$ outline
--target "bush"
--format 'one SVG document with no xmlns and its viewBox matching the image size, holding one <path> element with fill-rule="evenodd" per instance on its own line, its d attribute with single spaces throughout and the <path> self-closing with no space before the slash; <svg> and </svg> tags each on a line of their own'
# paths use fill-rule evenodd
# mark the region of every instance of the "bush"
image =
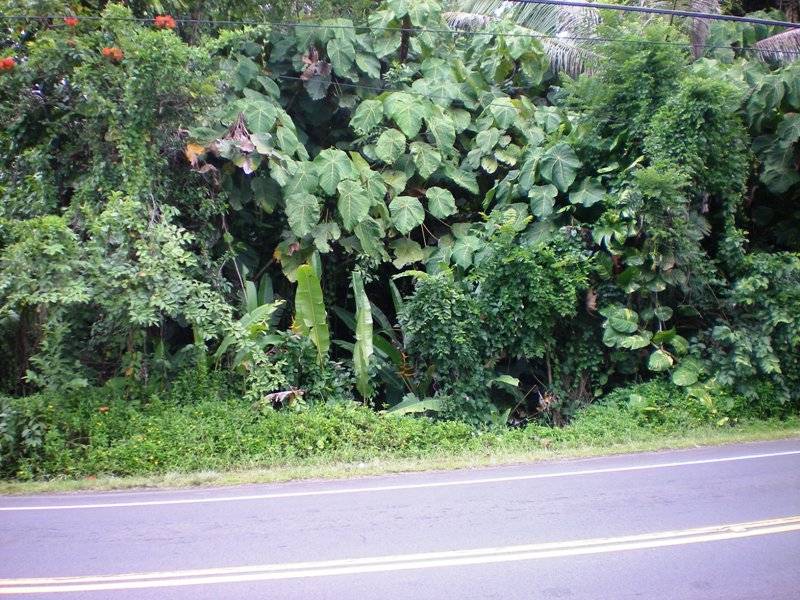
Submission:
<svg viewBox="0 0 800 600">
<path fill-rule="evenodd" d="M 761 419 L 784 418 L 792 414 L 791 408 L 783 402 L 769 382 L 759 384 L 759 397 L 755 403 L 742 395 L 736 394 L 727 389 L 707 384 L 704 393 L 693 392 L 660 379 L 614 390 L 604 398 L 602 404 L 588 409 L 586 413 L 590 414 L 593 409 L 602 410 L 608 407 L 618 408 L 636 425 L 667 431 L 678 431 L 682 429 L 712 424 L 721 425 L 733 424 L 744 419 Z"/>
<path fill-rule="evenodd" d="M 215 397 L 219 390 L 210 390 L 193 402 L 185 402 L 185 389 L 160 397 L 153 395 L 148 401 L 126 399 L 105 389 L 94 389 L 78 397 L 58 399 L 49 394 L 39 394 L 24 398 L 0 398 L 0 475 L 25 480 L 61 476 L 75 477 L 98 474 L 131 475 L 268 465 L 318 457 L 337 459 L 362 459 L 385 453 L 415 455 L 439 449 L 452 450 L 466 447 L 475 431 L 466 423 L 384 417 L 369 409 L 350 404 L 322 405 L 303 411 L 276 410 L 230 397 Z"/>
<path fill-rule="evenodd" d="M 251 404 L 228 394 L 225 383 L 198 385 L 195 402 L 188 394 L 188 375 L 185 384 L 146 399 L 134 389 L 90 388 L 79 396 L 58 398 L 48 392 L 23 398 L 0 397 L 0 477 L 24 480 L 101 475 L 141 475 L 288 465 L 306 461 L 356 461 L 392 457 L 420 457 L 432 454 L 497 451 L 528 451 L 553 443 L 569 446 L 604 445 L 686 431 L 692 427 L 731 426 L 744 419 L 789 417 L 793 412 L 778 400 L 769 384 L 763 384 L 759 404 L 717 390 L 710 402 L 689 398 L 684 390 L 660 380 L 613 391 L 603 401 L 579 411 L 568 427 L 556 428 L 535 424 L 512 430 L 501 427 L 477 429 L 464 422 L 388 416 L 354 404 L 318 405 L 305 410 L 275 410 L 262 403 Z"/>
</svg>

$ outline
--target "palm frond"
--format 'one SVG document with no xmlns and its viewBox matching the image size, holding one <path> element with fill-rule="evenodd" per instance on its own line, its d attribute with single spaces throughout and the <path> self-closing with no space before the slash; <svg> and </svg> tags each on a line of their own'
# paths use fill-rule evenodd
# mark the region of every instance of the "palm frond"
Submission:
<svg viewBox="0 0 800 600">
<path fill-rule="evenodd" d="M 482 14 L 459 11 L 449 11 L 442 14 L 450 26 L 456 29 L 469 31 L 470 30 L 479 29 L 488 25 L 495 17 Z"/>
<path fill-rule="evenodd" d="M 767 60 L 769 59 L 781 62 L 789 62 L 796 60 L 800 57 L 800 29 L 791 29 L 779 34 L 771 36 L 759 41 L 754 46 L 762 51 L 757 53 L 762 60 Z"/>
<path fill-rule="evenodd" d="M 589 48 L 590 40 L 575 40 L 571 38 L 590 36 L 599 22 L 599 15 L 596 10 L 590 9 L 550 5 L 524 4 L 499 0 L 453 0 L 450 4 L 450 11 L 444 15 L 450 25 L 457 29 L 475 30 L 484 27 L 493 20 L 508 18 L 520 26 L 531 31 L 531 36 L 542 35 L 541 40 L 550 60 L 553 71 L 564 71 L 572 75 L 576 75 L 584 70 L 587 62 L 595 55 Z"/>
<path fill-rule="evenodd" d="M 694 12 L 701 12 L 713 14 L 721 14 L 721 0 L 640 0 L 640 5 L 655 8 L 662 8 L 674 10 L 684 10 Z M 709 19 L 695 18 L 684 19 L 678 17 L 678 26 L 689 35 L 694 55 L 697 59 L 704 54 L 704 47 L 709 35 Z M 669 22 L 674 23 L 675 17 L 670 17 Z"/>
<path fill-rule="evenodd" d="M 598 55 L 590 49 L 587 43 L 577 43 L 575 40 L 556 38 L 542 39 L 544 48 L 550 61 L 551 69 L 555 72 L 563 72 L 573 77 L 585 72 L 591 72 L 591 65 Z"/>
<path fill-rule="evenodd" d="M 709 35 L 709 21 L 705 19 L 692 18 L 689 24 L 689 35 L 693 50 L 693 55 L 697 58 L 701 57 L 704 53 L 704 47 Z M 719 0 L 689 0 L 689 10 L 696 12 L 702 12 L 714 14 L 720 14 L 721 8 Z"/>
</svg>

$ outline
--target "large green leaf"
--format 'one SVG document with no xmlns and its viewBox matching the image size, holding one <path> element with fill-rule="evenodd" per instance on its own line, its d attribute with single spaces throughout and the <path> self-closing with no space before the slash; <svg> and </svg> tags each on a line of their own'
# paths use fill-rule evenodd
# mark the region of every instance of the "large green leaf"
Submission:
<svg viewBox="0 0 800 600">
<path fill-rule="evenodd" d="M 352 283 L 356 307 L 355 343 L 353 351 L 353 362 L 357 389 L 365 399 L 372 395 L 372 390 L 369 373 L 370 363 L 373 353 L 373 323 L 371 306 L 364 288 L 362 277 L 358 272 L 354 271 L 352 275 Z"/>
<path fill-rule="evenodd" d="M 408 11 L 407 13 L 413 26 L 420 27 L 426 25 L 430 15 L 434 13 L 438 10 L 438 6 L 427 0 L 415 0 L 408 3 Z"/>
<path fill-rule="evenodd" d="M 367 195 L 361 182 L 346 180 L 339 183 L 338 188 L 339 197 L 337 207 L 342 219 L 345 229 L 352 231 L 356 225 L 362 221 L 367 217 L 371 203 L 371 199 Z"/>
<path fill-rule="evenodd" d="M 321 151 L 313 161 L 319 178 L 318 182 L 321 188 L 329 195 L 333 195 L 340 181 L 347 179 L 358 179 L 358 174 L 346 153 L 340 150 L 330 148 Z"/>
<path fill-rule="evenodd" d="M 426 116 L 426 121 L 428 130 L 433 137 L 438 147 L 443 150 L 446 148 L 452 147 L 455 141 L 456 131 L 453 121 L 450 116 L 439 111 L 435 110 L 431 115 Z"/>
<path fill-rule="evenodd" d="M 465 269 L 471 266 L 474 253 L 482 248 L 483 244 L 478 236 L 466 235 L 457 238 L 453 245 L 452 254 L 452 258 L 457 265 Z"/>
<path fill-rule="evenodd" d="M 511 99 L 507 97 L 494 99 L 490 105 L 489 110 L 497 126 L 503 129 L 507 129 L 513 124 L 517 117 L 517 111 L 513 104 Z"/>
<path fill-rule="evenodd" d="M 315 165 L 310 162 L 301 161 L 296 163 L 291 172 L 291 177 L 289 177 L 284 188 L 287 195 L 303 192 L 313 193 L 318 189 L 319 183 L 319 174 Z"/>
<path fill-rule="evenodd" d="M 550 184 L 540 186 L 535 186 L 531 187 L 528 193 L 531 211 L 537 218 L 544 219 L 550 216 L 553 212 L 555 201 L 558 191 L 556 187 Z"/>
<path fill-rule="evenodd" d="M 236 66 L 233 71 L 234 75 L 235 88 L 241 90 L 245 89 L 252 80 L 257 76 L 260 71 L 259 65 L 251 59 L 245 56 L 240 56 Z"/>
<path fill-rule="evenodd" d="M 625 308 L 619 308 L 609 317 L 608 324 L 618 332 L 629 334 L 635 333 L 638 329 L 638 324 L 639 316 L 635 311 Z"/>
<path fill-rule="evenodd" d="M 481 131 L 475 136 L 475 146 L 482 151 L 483 154 L 489 154 L 498 142 L 501 135 L 501 131 L 494 127 Z"/>
<path fill-rule="evenodd" d="M 559 110 L 554 107 L 538 107 L 535 114 L 535 120 L 547 133 L 551 133 L 557 130 L 561 123 L 561 118 L 557 111 Z"/>
<path fill-rule="evenodd" d="M 445 176 L 458 186 L 474 194 L 479 193 L 479 188 L 476 177 L 474 173 L 468 172 L 450 164 L 444 164 L 442 168 Z"/>
<path fill-rule="evenodd" d="M 590 207 L 603 199 L 605 195 L 605 190 L 602 186 L 599 178 L 591 178 L 587 177 L 582 180 L 577 190 L 574 191 L 569 194 L 569 201 L 573 204 L 580 204 L 586 207 Z"/>
<path fill-rule="evenodd" d="M 251 187 L 253 194 L 253 198 L 256 204 L 266 213 L 271 214 L 277 206 L 278 201 L 281 197 L 281 192 L 280 188 L 276 182 L 270 178 L 262 177 L 251 178 Z"/>
<path fill-rule="evenodd" d="M 412 2 L 411 0 L 387 0 L 387 5 L 397 20 L 408 14 L 409 7 Z"/>
<path fill-rule="evenodd" d="M 320 280 L 311 265 L 305 264 L 298 268 L 296 272 L 297 286 L 295 297 L 295 325 L 301 334 L 310 338 L 317 349 L 318 361 L 322 365 L 330 346 L 330 337 Z"/>
<path fill-rule="evenodd" d="M 405 235 L 424 222 L 424 210 L 422 205 L 417 198 L 409 196 L 398 196 L 392 200 L 389 206 L 393 223 L 395 227 L 400 233 Z"/>
<path fill-rule="evenodd" d="M 269 330 L 273 316 L 284 305 L 284 300 L 279 300 L 258 305 L 253 283 L 248 280 L 245 293 L 250 296 L 248 303 L 248 311 L 239 321 L 240 330 L 244 331 L 251 340 L 259 340 L 264 343 L 273 337 L 265 335 Z M 216 361 L 220 360 L 231 346 L 235 346 L 237 337 L 232 333 L 224 337 L 212 358 Z M 241 360 L 234 360 L 234 365 L 240 364 Z"/>
<path fill-rule="evenodd" d="M 373 40 L 373 49 L 376 57 L 380 59 L 397 50 L 401 44 L 401 36 L 399 32 L 390 31 L 386 31 L 377 36 Z"/>
<path fill-rule="evenodd" d="M 439 219 L 443 219 L 457 212 L 457 209 L 453 195 L 449 190 L 439 187 L 431 187 L 426 190 L 426 195 L 428 202 L 428 209 L 431 214 Z"/>
<path fill-rule="evenodd" d="M 350 123 L 351 127 L 360 135 L 366 135 L 371 131 L 382 121 L 383 115 L 383 103 L 378 100 L 364 100 L 359 105 L 352 117 Z"/>
<path fill-rule="evenodd" d="M 400 403 L 390 408 L 386 411 L 387 415 L 393 415 L 398 416 L 411 413 L 423 413 L 428 411 L 439 412 L 443 410 L 442 402 L 440 398 L 426 398 L 422 400 L 418 399 L 414 394 L 407 394 Z"/>
<path fill-rule="evenodd" d="M 577 170 L 581 164 L 572 148 L 564 142 L 560 142 L 547 150 L 542 156 L 539 162 L 540 175 L 547 181 L 553 184 L 562 192 L 566 192 L 576 178 Z"/>
<path fill-rule="evenodd" d="M 673 309 L 667 306 L 659 306 L 654 309 L 654 315 L 661 321 L 667 321 L 671 319 L 673 315 Z"/>
<path fill-rule="evenodd" d="M 251 133 L 262 133 L 270 131 L 275 123 L 277 115 L 277 111 L 275 106 L 269 102 L 264 100 L 248 100 L 243 103 L 242 111 L 248 128 Z"/>
<path fill-rule="evenodd" d="M 324 99 L 326 97 L 331 84 L 332 79 L 330 74 L 313 76 L 309 79 L 304 81 L 303 85 L 311 99 L 316 101 Z"/>
<path fill-rule="evenodd" d="M 796 143 L 800 137 L 800 114 L 794 113 L 786 113 L 776 128 L 776 135 L 780 142 L 782 144 L 786 146 Z"/>
<path fill-rule="evenodd" d="M 384 229 L 378 221 L 369 217 L 354 227 L 354 232 L 361 246 L 362 251 L 368 256 L 380 261 L 388 260 L 388 256 L 383 244 L 382 238 L 385 234 Z"/>
<path fill-rule="evenodd" d="M 330 242 L 338 240 L 341 235 L 340 228 L 335 221 L 326 222 L 320 223 L 313 228 L 311 232 L 315 246 L 320 253 L 327 253 L 332 251 Z"/>
<path fill-rule="evenodd" d="M 381 64 L 377 57 L 372 54 L 357 52 L 355 60 L 356 64 L 361 71 L 372 77 L 377 79 L 380 78 L 381 72 Z"/>
<path fill-rule="evenodd" d="M 293 130 L 286 127 L 280 126 L 276 128 L 275 137 L 281 150 L 290 155 L 294 154 L 298 149 L 301 146 Z"/>
<path fill-rule="evenodd" d="M 413 138 L 419 133 L 425 113 L 423 106 L 424 100 L 420 98 L 404 92 L 395 92 L 388 95 L 384 101 L 384 109 L 385 113 L 388 117 L 392 118 L 402 132 L 409 138 Z"/>
<path fill-rule="evenodd" d="M 409 177 L 405 172 L 397 170 L 385 170 L 380 173 L 382 179 L 396 194 L 400 194 L 404 191 L 409 178 Z"/>
<path fill-rule="evenodd" d="M 671 356 L 662 350 L 655 350 L 650 356 L 648 363 L 648 367 L 651 371 L 658 372 L 662 372 L 671 368 L 674 362 Z"/>
<path fill-rule="evenodd" d="M 331 40 L 327 44 L 327 50 L 328 56 L 332 64 L 334 71 L 339 75 L 346 75 L 351 73 L 356 55 L 355 48 L 350 40 L 336 38 Z"/>
<path fill-rule="evenodd" d="M 422 142 L 414 142 L 410 144 L 409 151 L 415 165 L 420 176 L 426 179 L 432 175 L 437 170 L 441 163 L 442 157 L 438 150 L 426 143 Z"/>
<path fill-rule="evenodd" d="M 406 265 L 415 263 L 425 259 L 425 252 L 417 242 L 406 238 L 400 238 L 391 243 L 391 247 L 394 253 L 395 258 L 392 262 L 397 269 L 401 269 Z"/>
<path fill-rule="evenodd" d="M 388 129 L 381 134 L 376 143 L 375 150 L 377 157 L 386 164 L 392 164 L 405 152 L 406 139 L 402 133 L 395 129 Z"/>
<path fill-rule="evenodd" d="M 648 331 L 644 331 L 644 332 L 630 336 L 625 337 L 620 340 L 618 344 L 620 347 L 635 350 L 646 347 L 651 343 L 652 333 Z"/>
<path fill-rule="evenodd" d="M 674 384 L 683 387 L 693 386 L 699 379 L 703 371 L 703 366 L 700 361 L 691 357 L 680 360 L 680 362 L 672 374 L 672 380 Z"/>
<path fill-rule="evenodd" d="M 672 381 L 676 386 L 687 387 L 693 385 L 698 381 L 700 373 L 697 369 L 685 366 L 681 363 L 672 374 Z"/>
<path fill-rule="evenodd" d="M 302 237 L 308 234 L 315 225 L 319 222 L 320 214 L 320 204 L 318 198 L 311 194 L 302 192 L 286 196 L 286 214 L 290 228 L 295 235 Z"/>
</svg>

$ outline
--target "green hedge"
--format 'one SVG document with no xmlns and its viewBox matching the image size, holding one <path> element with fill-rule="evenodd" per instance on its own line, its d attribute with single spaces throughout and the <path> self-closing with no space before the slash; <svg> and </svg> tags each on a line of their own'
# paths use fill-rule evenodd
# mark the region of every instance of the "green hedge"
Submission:
<svg viewBox="0 0 800 600">
<path fill-rule="evenodd" d="M 203 385 L 192 399 L 189 389 L 177 384 L 165 397 L 128 398 L 109 388 L 97 388 L 69 398 L 42 394 L 21 398 L 0 397 L 0 476 L 22 480 L 99 475 L 135 475 L 276 466 L 311 460 L 359 461 L 380 457 L 416 457 L 439 453 L 477 452 L 495 450 L 524 450 L 552 443 L 564 445 L 602 445 L 684 431 L 691 428 L 707 426 L 730 427 L 745 419 L 785 418 L 796 412 L 796 408 L 773 400 L 768 386 L 763 386 L 760 405 L 719 391 L 710 399 L 689 398 L 682 389 L 659 381 L 616 390 L 602 401 L 579 412 L 567 427 L 554 428 L 535 423 L 519 429 L 476 429 L 463 422 L 387 416 L 356 405 L 317 406 L 306 410 L 274 409 L 244 402 L 215 385 Z"/>
</svg>

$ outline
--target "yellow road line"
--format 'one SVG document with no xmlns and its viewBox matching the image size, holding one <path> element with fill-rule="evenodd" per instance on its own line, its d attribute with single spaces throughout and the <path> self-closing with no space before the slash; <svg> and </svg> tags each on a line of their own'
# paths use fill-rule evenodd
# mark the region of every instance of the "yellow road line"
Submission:
<svg viewBox="0 0 800 600">
<path fill-rule="evenodd" d="M 0 512 L 63 510 L 114 508 L 197 504 L 278 499 L 380 492 L 491 484 L 601 474 L 630 472 L 741 461 L 785 456 L 800 455 L 800 450 L 788 451 L 706 459 L 647 464 L 621 467 L 613 467 L 570 471 L 472 479 L 465 479 L 393 485 L 338 488 L 291 492 L 283 492 L 230 496 L 215 496 L 203 498 L 189 498 L 137 501 L 51 505 L 25 505 L 0 507 Z"/>
<path fill-rule="evenodd" d="M 257 565 L 176 571 L 109 575 L 44 578 L 6 579 L 0 580 L 0 595 L 122 590 L 248 582 L 411 570 L 499 563 L 658 548 L 760 536 L 787 532 L 800 531 L 800 515 L 789 517 L 708 527 L 616 537 L 464 550 L 421 553 L 323 561 Z"/>
</svg>

